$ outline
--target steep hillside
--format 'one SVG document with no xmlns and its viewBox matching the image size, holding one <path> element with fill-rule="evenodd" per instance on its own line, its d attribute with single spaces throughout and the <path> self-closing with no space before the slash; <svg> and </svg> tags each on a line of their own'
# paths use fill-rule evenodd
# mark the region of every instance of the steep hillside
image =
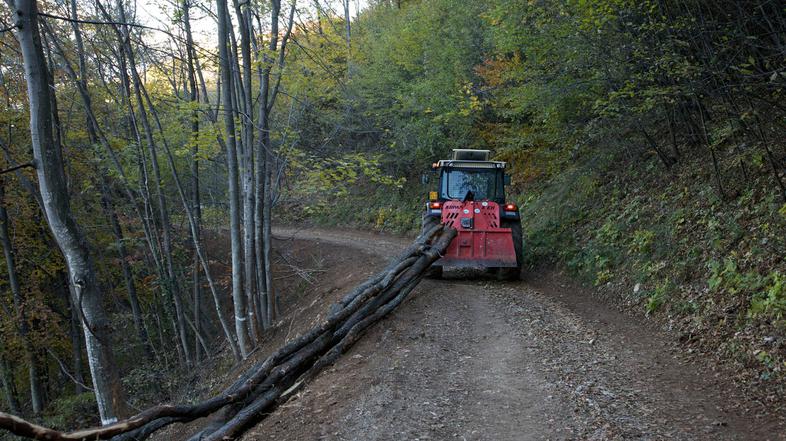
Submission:
<svg viewBox="0 0 786 441">
<path fill-rule="evenodd" d="M 335 151 L 375 158 L 369 163 L 337 167 L 341 174 L 327 173 L 326 162 L 320 162 L 319 174 L 292 167 L 291 188 L 282 198 L 281 216 L 318 224 L 355 226 L 386 231 L 416 231 L 429 185 L 420 185 L 420 174 L 456 147 L 488 148 L 510 165 L 513 181 L 508 197 L 522 207 L 528 263 L 533 266 L 556 264 L 589 286 L 602 287 L 607 301 L 631 312 L 633 321 L 643 317 L 674 331 L 687 350 L 740 367 L 741 379 L 774 398 L 783 395 L 786 354 L 786 263 L 786 164 L 783 48 L 776 35 L 784 31 L 784 11 L 764 1 L 751 8 L 735 1 L 712 2 L 626 1 L 552 2 L 424 0 L 376 3 L 357 19 L 349 76 L 333 89 L 344 104 L 330 114 L 342 121 L 342 129 L 318 135 Z M 331 184 L 336 192 L 313 192 L 314 180 Z M 328 148 L 321 144 L 312 149 L 317 156 Z M 325 93 L 308 95 L 319 103 Z M 302 127 L 313 131 L 320 126 L 309 123 Z"/>
</svg>

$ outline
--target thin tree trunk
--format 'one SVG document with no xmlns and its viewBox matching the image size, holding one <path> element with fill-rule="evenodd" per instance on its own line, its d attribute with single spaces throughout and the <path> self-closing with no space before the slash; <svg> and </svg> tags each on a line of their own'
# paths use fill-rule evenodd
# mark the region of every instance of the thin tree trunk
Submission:
<svg viewBox="0 0 786 441">
<path fill-rule="evenodd" d="M 714 174 L 720 197 L 725 199 L 726 195 L 723 185 L 722 180 L 720 167 L 715 150 L 711 143 L 707 129 L 706 122 L 705 111 L 702 103 L 696 98 L 697 105 L 699 109 L 699 113 L 703 138 L 706 145 L 710 152 L 713 165 Z"/>
<path fill-rule="evenodd" d="M 131 76 L 133 91 L 138 109 L 138 115 L 145 133 L 145 137 L 150 159 L 150 163 L 153 174 L 158 202 L 159 220 L 161 225 L 162 251 L 166 272 L 166 285 L 175 307 L 176 327 L 183 353 L 185 364 L 191 364 L 192 360 L 185 319 L 185 311 L 179 290 L 172 252 L 171 226 L 168 208 L 162 185 L 162 177 L 158 162 L 157 151 L 152 129 L 149 122 L 141 92 L 142 82 L 139 76 L 135 61 L 135 57 L 128 38 L 124 38 L 124 47 Z M 120 14 L 120 20 L 124 24 L 126 20 L 122 0 L 118 0 L 118 7 Z M 122 32 L 126 35 L 128 31 L 125 28 Z"/>
<path fill-rule="evenodd" d="M 216 310 L 233 354 L 239 360 L 239 353 L 235 341 L 232 337 L 225 319 L 224 315 L 210 270 L 203 252 L 200 240 L 196 230 L 196 221 L 190 208 L 186 194 L 175 165 L 174 158 L 166 140 L 163 140 L 164 153 L 173 176 L 176 187 L 188 219 L 192 234 L 192 241 L 203 268 L 209 286 L 215 302 Z M 144 87 L 142 87 L 142 91 L 146 99 L 152 115 L 159 131 L 163 136 L 163 128 L 157 112 L 152 103 Z"/>
<path fill-rule="evenodd" d="M 247 1 L 242 9 L 237 0 L 233 1 L 238 19 L 241 41 L 241 54 L 242 58 L 244 114 L 241 119 L 244 136 L 244 146 L 242 158 L 243 218 L 244 282 L 246 305 L 249 321 L 248 327 L 251 335 L 257 343 L 261 338 L 261 328 L 258 322 L 257 311 L 255 270 L 256 266 L 254 212 L 255 207 L 254 168 L 254 119 L 252 93 L 251 42 L 250 21 L 251 15 Z"/>
<path fill-rule="evenodd" d="M 129 263 L 122 227 L 121 227 L 109 189 L 104 176 L 101 176 L 102 182 L 99 184 L 101 188 L 101 203 L 107 217 L 110 222 L 110 226 L 115 239 L 119 259 L 127 294 L 131 308 L 134 323 L 140 343 L 148 360 L 152 360 L 154 355 L 151 343 L 144 322 L 134 280 L 134 275 Z"/>
<path fill-rule="evenodd" d="M 275 297 L 272 285 L 272 278 L 270 274 L 270 255 L 268 225 L 270 218 L 270 167 L 271 151 L 269 127 L 270 96 L 270 77 L 273 61 L 268 55 L 263 53 L 263 58 L 260 64 L 260 103 L 258 156 L 261 165 L 258 169 L 258 184 L 261 188 L 257 189 L 261 215 L 257 233 L 261 247 L 261 263 L 262 273 L 258 276 L 264 279 L 264 287 L 265 291 L 263 295 L 266 316 L 264 321 L 267 326 L 271 326 L 275 317 Z M 280 0 L 271 0 L 271 39 L 268 46 L 269 53 L 275 53 L 278 43 Z"/>
<path fill-rule="evenodd" d="M 243 359 L 247 357 L 249 352 L 246 304 L 242 284 L 242 245 L 240 227 L 240 191 L 238 181 L 237 147 L 234 118 L 234 106 L 231 63 L 228 38 L 230 30 L 228 24 L 228 11 L 226 0 L 217 0 L 220 74 L 222 85 L 222 94 L 224 98 L 224 122 L 226 134 L 228 177 L 229 202 L 230 208 L 230 228 L 232 263 L 232 293 L 235 315 L 235 325 L 239 348 Z"/>
<path fill-rule="evenodd" d="M 13 246 L 10 238 L 8 225 L 9 220 L 5 204 L 5 182 L 0 178 L 0 242 L 3 248 L 9 283 L 13 298 L 13 302 L 16 313 L 19 333 L 22 340 L 23 346 L 25 352 L 28 371 L 32 410 L 35 415 L 40 414 L 43 409 L 43 393 L 38 369 L 39 361 L 34 347 L 30 337 L 30 330 L 25 311 L 25 303 L 17 275 Z"/>
<path fill-rule="evenodd" d="M 266 171 L 264 178 L 265 180 L 263 200 L 263 234 L 264 276 L 266 281 L 267 295 L 267 312 L 268 316 L 267 321 L 272 325 L 278 314 L 277 306 L 278 304 L 277 294 L 272 282 L 272 259 L 271 255 L 272 227 L 272 163 L 273 155 L 269 153 L 266 160 L 267 164 Z M 270 138 L 268 134 L 266 141 L 266 145 L 270 145 Z M 269 126 L 265 124 L 265 130 L 269 133 Z"/>
<path fill-rule="evenodd" d="M 227 341 L 231 349 L 236 360 L 240 360 L 241 357 L 236 340 L 232 333 L 226 320 L 218 293 L 214 282 L 209 271 L 209 267 L 205 256 L 201 249 L 201 235 L 198 230 L 197 235 L 191 234 L 198 241 L 195 245 L 196 257 L 200 262 L 205 274 L 212 296 L 218 318 Z M 208 105 L 209 103 L 207 90 L 200 66 L 199 60 L 196 56 L 192 56 L 196 75 L 199 79 L 199 83 L 201 87 L 203 98 Z M 198 211 L 194 211 L 194 220 L 198 229 L 201 229 L 201 207 L 197 204 Z M 189 25 L 185 28 L 187 40 L 187 44 L 193 52 L 193 43 L 188 43 L 192 38 L 190 26 L 190 20 L 185 22 Z M 207 115 L 211 122 L 217 123 L 217 111 L 208 110 Z M 219 133 L 216 137 L 219 146 L 226 150 L 226 144 L 222 136 Z M 198 177 L 198 168 L 194 176 L 196 180 Z M 219 80 L 219 101 L 220 99 L 220 78 Z M 196 186 L 198 192 L 198 181 L 194 181 Z M 167 151 L 169 157 L 169 151 Z"/>
<path fill-rule="evenodd" d="M 266 192 L 267 161 L 266 129 L 262 126 L 267 119 L 267 99 L 269 84 L 269 76 L 268 57 L 255 46 L 255 53 L 257 54 L 259 90 L 258 119 L 258 136 L 255 144 L 256 152 L 255 175 L 254 180 L 255 188 L 255 229 L 254 233 L 255 243 L 255 259 L 257 275 L 257 302 L 259 306 L 261 324 L 263 329 L 270 327 L 270 323 L 267 305 L 269 294 L 265 269 L 264 236 L 263 219 L 265 190 Z M 276 38 L 274 34 L 270 33 L 272 38 Z"/>
<path fill-rule="evenodd" d="M 345 41 L 347 49 L 347 71 L 349 72 L 350 68 L 351 50 L 351 19 L 349 6 L 350 4 L 350 0 L 342 0 L 343 2 L 345 25 Z"/>
<path fill-rule="evenodd" d="M 29 101 L 31 141 L 36 162 L 39 188 L 44 204 L 47 220 L 53 235 L 63 253 L 74 289 L 75 301 L 82 311 L 82 322 L 97 404 L 102 424 L 114 422 L 124 403 L 119 379 L 115 367 L 109 339 L 110 325 L 104 312 L 94 264 L 88 250 L 88 245 L 71 212 L 61 150 L 54 133 L 52 122 L 51 92 L 47 64 L 43 51 L 39 29 L 37 3 L 33 0 L 15 0 L 14 20 L 18 26 L 17 37 L 22 54 Z"/>
<path fill-rule="evenodd" d="M 62 287 L 63 295 L 67 300 L 69 307 L 70 322 L 69 323 L 69 336 L 71 340 L 72 350 L 72 369 L 76 380 L 74 388 L 75 394 L 82 394 L 86 389 L 82 386 L 85 382 L 83 374 L 83 360 L 82 347 L 83 343 L 80 334 L 80 320 L 77 306 L 73 302 L 72 290 L 68 282 L 67 274 L 62 273 L 62 279 L 64 283 Z"/>
<path fill-rule="evenodd" d="M 4 352 L 4 348 L 0 345 L 0 380 L 2 383 L 3 392 L 9 411 L 14 414 L 20 414 L 20 407 L 16 395 L 16 389 L 14 384 L 14 380 L 11 368 Z"/>
<path fill-rule="evenodd" d="M 201 207 L 199 183 L 199 147 L 198 143 L 199 127 L 199 113 L 196 107 L 199 103 L 198 92 L 194 62 L 195 57 L 193 39 L 190 22 L 190 0 L 183 0 L 181 6 L 183 14 L 183 20 L 186 39 L 186 50 L 187 72 L 189 87 L 189 100 L 194 107 L 191 116 L 191 134 L 192 150 L 191 173 L 191 192 L 192 214 L 195 226 L 193 234 L 197 236 L 195 240 L 201 243 Z M 194 343 L 194 358 L 196 363 L 200 362 L 201 304 L 201 297 L 200 260 L 195 246 L 192 267 L 193 321 L 195 338 Z"/>
<path fill-rule="evenodd" d="M 264 279 L 264 283 L 260 283 L 260 287 L 264 289 L 259 296 L 264 300 L 265 308 L 264 324 L 269 325 L 275 320 L 277 300 L 273 289 L 271 267 L 271 255 L 272 169 L 270 162 L 272 161 L 272 151 L 269 116 L 275 102 L 281 79 L 281 72 L 278 73 L 275 84 L 271 91 L 270 76 L 274 60 L 262 51 L 262 58 L 259 62 L 260 103 L 259 108 L 259 133 L 257 147 L 258 151 L 257 155 L 258 163 L 256 178 L 257 184 L 257 206 L 261 208 L 256 211 L 261 212 L 256 233 L 257 247 L 262 249 L 257 258 L 262 261 L 257 267 L 262 270 L 258 277 Z M 278 53 L 277 61 L 279 69 L 283 67 L 286 45 L 292 29 L 296 4 L 294 0 L 290 6 L 288 26 L 279 46 L 279 30 L 280 0 L 271 0 L 271 39 L 268 46 L 269 53 Z"/>
</svg>

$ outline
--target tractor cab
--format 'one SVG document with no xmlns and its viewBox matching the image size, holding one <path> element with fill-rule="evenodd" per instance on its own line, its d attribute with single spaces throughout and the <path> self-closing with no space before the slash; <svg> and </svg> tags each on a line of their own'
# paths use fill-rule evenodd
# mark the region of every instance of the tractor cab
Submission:
<svg viewBox="0 0 786 441">
<path fill-rule="evenodd" d="M 439 188 L 436 200 L 442 201 L 455 200 L 484 200 L 493 201 L 501 204 L 505 202 L 505 185 L 504 162 L 486 160 L 489 151 L 475 151 L 460 150 L 454 151 L 454 160 L 442 160 L 432 166 L 439 171 Z M 474 157 L 480 156 L 473 152 L 483 152 L 487 156 L 482 156 L 482 160 L 455 159 L 467 156 Z M 473 153 L 473 155 L 467 154 L 467 152 Z"/>
<path fill-rule="evenodd" d="M 522 260 L 522 243 L 520 218 L 517 206 L 506 200 L 505 187 L 510 181 L 505 173 L 506 162 L 489 161 L 490 152 L 485 150 L 454 149 L 452 159 L 440 160 L 432 165 L 432 169 L 440 174 L 437 189 L 429 192 L 429 198 L 423 218 L 423 231 L 438 223 L 444 223 L 459 231 L 443 257 L 434 264 L 439 273 L 443 267 L 469 267 L 493 269 L 501 278 L 510 279 L 519 277 Z"/>
</svg>

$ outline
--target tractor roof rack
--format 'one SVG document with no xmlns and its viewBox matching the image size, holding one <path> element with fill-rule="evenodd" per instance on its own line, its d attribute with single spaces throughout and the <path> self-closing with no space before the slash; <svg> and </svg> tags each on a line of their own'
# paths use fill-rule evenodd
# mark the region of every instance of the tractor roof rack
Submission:
<svg viewBox="0 0 786 441">
<path fill-rule="evenodd" d="M 449 168 L 467 168 L 490 169 L 504 169 L 506 165 L 506 162 L 496 161 L 482 161 L 460 160 L 440 160 L 431 167 L 435 169 L 446 167 Z"/>
<path fill-rule="evenodd" d="M 468 161 L 489 161 L 490 155 L 490 150 L 461 149 L 453 149 L 453 160 Z"/>
<path fill-rule="evenodd" d="M 453 149 L 453 159 L 440 160 L 432 165 L 433 170 L 444 167 L 467 168 L 494 169 L 504 169 L 507 163 L 500 161 L 489 161 L 490 154 L 490 150 L 458 149 Z"/>
</svg>

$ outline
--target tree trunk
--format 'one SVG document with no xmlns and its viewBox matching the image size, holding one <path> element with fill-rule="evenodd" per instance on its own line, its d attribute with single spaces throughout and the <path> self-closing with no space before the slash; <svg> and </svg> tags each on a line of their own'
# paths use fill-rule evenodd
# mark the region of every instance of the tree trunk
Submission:
<svg viewBox="0 0 786 441">
<path fill-rule="evenodd" d="M 5 356 L 4 348 L 0 346 L 0 381 L 2 384 L 3 392 L 9 411 L 15 414 L 20 414 L 20 407 L 16 395 L 16 391 L 12 371 L 8 361 Z"/>
<path fill-rule="evenodd" d="M 255 259 L 257 275 L 257 300 L 261 315 L 260 319 L 263 329 L 270 327 L 271 323 L 269 319 L 268 306 L 269 288 L 266 267 L 263 214 L 264 214 L 268 157 L 266 140 L 267 128 L 263 126 L 267 120 L 267 98 L 269 86 L 269 77 L 268 56 L 258 48 L 254 48 L 257 54 L 259 90 L 260 102 L 258 106 L 258 134 L 255 146 L 256 150 L 255 177 L 255 230 L 254 234 L 256 255 Z M 271 32 L 271 39 L 277 38 L 275 34 Z M 274 25 L 274 32 L 278 25 Z"/>
<path fill-rule="evenodd" d="M 186 38 L 186 48 L 187 72 L 189 87 L 189 100 L 194 107 L 191 116 L 191 134 L 192 150 L 191 173 L 191 191 L 192 215 L 194 219 L 194 230 L 193 234 L 197 236 L 194 240 L 201 243 L 201 207 L 199 183 L 199 148 L 198 144 L 199 126 L 199 113 L 196 107 L 199 103 L 198 92 L 194 62 L 195 57 L 193 37 L 190 22 L 190 0 L 183 0 L 181 6 L 183 14 L 183 21 Z M 197 364 L 200 360 L 200 342 L 199 338 L 201 330 L 201 297 L 200 262 L 196 247 L 194 248 L 192 271 L 193 317 L 195 338 L 194 339 L 194 358 Z"/>
<path fill-rule="evenodd" d="M 69 336 L 71 341 L 72 357 L 72 369 L 74 377 L 76 380 L 74 387 L 74 393 L 79 394 L 85 392 L 83 370 L 82 339 L 80 335 L 80 318 L 78 312 L 78 307 L 73 302 L 73 297 L 71 287 L 68 282 L 68 276 L 60 270 L 59 274 L 62 281 L 61 290 L 64 297 L 67 301 L 69 312 Z"/>
<path fill-rule="evenodd" d="M 224 315 L 219 296 L 212 278 L 209 273 L 206 258 L 201 252 L 199 247 L 195 247 L 195 259 L 199 261 L 205 272 L 205 276 L 212 295 L 217 316 L 228 343 L 236 360 L 240 360 L 240 355 L 236 340 L 231 331 Z M 198 58 L 195 53 L 190 24 L 190 16 L 185 14 L 185 29 L 190 58 L 189 71 L 192 67 L 198 81 L 204 102 L 208 105 L 207 113 L 208 119 L 216 125 L 218 111 L 209 107 L 209 101 L 207 89 Z M 201 211 L 201 193 L 199 187 L 199 162 L 195 160 L 192 164 L 195 207 L 193 214 L 197 229 L 196 238 L 201 245 L 202 216 Z M 223 138 L 219 133 L 216 138 L 220 148 L 226 151 L 226 145 Z M 210 324 L 202 315 L 201 327 L 207 329 Z M 195 159 L 197 159 L 197 147 L 195 144 L 194 149 Z M 195 294 L 199 287 L 195 286 Z M 220 82 L 217 88 L 220 92 Z M 193 89 L 197 90 L 195 84 Z"/>
<path fill-rule="evenodd" d="M 101 188 L 101 204 L 110 223 L 111 229 L 114 236 L 121 268 L 128 298 L 131 306 L 133 320 L 140 343 L 148 360 L 152 360 L 154 355 L 142 314 L 141 308 L 136 289 L 133 272 L 128 261 L 128 253 L 126 249 L 123 231 L 119 221 L 105 176 L 101 176 L 102 181 L 99 185 Z"/>
<path fill-rule="evenodd" d="M 234 115 L 233 82 L 228 38 L 230 30 L 228 24 L 228 10 L 226 0 L 217 0 L 220 74 L 222 85 L 222 93 L 224 100 L 224 123 L 226 134 L 229 200 L 230 212 L 230 227 L 232 266 L 232 293 L 235 316 L 235 327 L 242 358 L 246 358 L 249 352 L 246 304 L 242 284 L 242 246 L 240 226 L 240 193 L 238 177 L 237 148 Z"/>
<path fill-rule="evenodd" d="M 278 314 L 278 303 L 277 294 L 272 282 L 272 259 L 271 255 L 272 227 L 272 164 L 273 154 L 268 154 L 266 160 L 267 164 L 266 168 L 263 201 L 263 213 L 262 222 L 263 234 L 262 238 L 263 246 L 264 271 L 265 283 L 267 291 L 267 321 L 272 325 Z M 269 136 L 266 136 L 265 145 L 270 146 L 269 127 L 266 120 L 265 129 Z"/>
<path fill-rule="evenodd" d="M 244 136 L 244 147 L 242 157 L 243 220 L 244 284 L 247 313 L 249 318 L 248 329 L 255 341 L 259 342 L 261 338 L 261 328 L 258 323 L 256 293 L 256 266 L 254 212 L 255 207 L 254 166 L 254 118 L 252 92 L 251 44 L 251 15 L 249 2 L 245 2 L 242 8 L 237 0 L 233 0 L 238 21 L 241 39 L 240 43 L 242 60 L 244 113 L 241 119 Z"/>
<path fill-rule="evenodd" d="M 110 325 L 104 312 L 95 269 L 86 240 L 71 211 L 62 158 L 61 146 L 57 143 L 52 122 L 51 95 L 47 63 L 44 57 L 39 30 L 37 3 L 33 0 L 16 0 L 14 18 L 18 28 L 17 37 L 22 54 L 29 99 L 31 142 L 36 163 L 39 188 L 44 204 L 47 220 L 54 237 L 64 255 L 75 297 L 75 302 L 82 311 L 82 322 L 97 404 L 102 424 L 114 422 L 124 403 L 119 379 L 115 369 L 110 339 Z"/>
<path fill-rule="evenodd" d="M 223 310 L 220 304 L 217 291 L 208 266 L 207 261 L 202 250 L 201 244 L 196 229 L 196 222 L 192 212 L 177 170 L 172 153 L 165 138 L 162 143 L 164 148 L 164 152 L 175 182 L 175 186 L 180 197 L 192 232 L 192 242 L 201 263 L 212 294 L 215 302 L 216 310 L 231 349 L 236 359 L 240 360 L 238 349 L 224 318 Z M 152 103 L 144 87 L 143 86 L 142 90 L 155 121 L 160 132 L 163 136 L 163 128 L 157 112 Z M 201 337 L 197 335 L 197 340 Z"/>
<path fill-rule="evenodd" d="M 347 68 L 349 73 L 349 67 L 351 51 L 351 19 L 349 6 L 350 4 L 350 0 L 342 0 L 343 2 L 344 13 L 345 25 L 345 41 L 347 49 Z"/>
<path fill-rule="evenodd" d="M 18 327 L 26 357 L 29 378 L 31 402 L 33 413 L 38 416 L 43 409 L 43 393 L 38 369 L 39 361 L 32 341 L 29 336 L 30 330 L 25 311 L 25 302 L 17 276 L 13 245 L 10 238 L 8 225 L 9 220 L 5 204 L 5 182 L 0 178 L 0 240 L 2 244 L 8 275 L 9 283 L 13 298 L 13 303 L 16 311 Z"/>
<path fill-rule="evenodd" d="M 270 54 L 278 52 L 277 63 L 279 70 L 275 83 L 271 89 L 270 75 L 274 60 L 263 52 L 262 58 L 259 63 L 260 102 L 259 109 L 260 114 L 258 124 L 259 128 L 258 159 L 261 165 L 257 171 L 257 205 L 261 207 L 261 222 L 258 223 L 256 235 L 262 249 L 260 255 L 262 262 L 259 266 L 262 271 L 257 277 L 264 277 L 264 293 L 260 296 L 265 299 L 266 311 L 265 323 L 270 324 L 275 320 L 278 302 L 272 282 L 271 261 L 271 244 L 272 236 L 271 232 L 272 210 L 272 162 L 273 158 L 270 131 L 270 115 L 279 89 L 286 45 L 292 30 L 296 5 L 295 1 L 291 2 L 286 32 L 281 39 L 281 43 L 279 48 L 279 30 L 280 0 L 271 0 L 271 38 L 268 48 Z"/>
<path fill-rule="evenodd" d="M 175 307 L 175 316 L 176 328 L 184 360 L 188 366 L 192 362 L 185 317 L 185 310 L 178 285 L 172 252 L 171 226 L 168 207 L 162 186 L 162 176 L 158 162 L 157 151 L 152 129 L 148 119 L 141 91 L 142 87 L 142 82 L 136 66 L 135 57 L 128 38 L 124 38 L 124 48 L 131 77 L 132 87 L 138 109 L 138 116 L 144 130 L 155 185 L 161 229 L 161 251 L 165 265 L 166 275 L 165 283 Z M 126 20 L 122 2 L 119 2 L 120 20 L 123 24 Z M 126 36 L 128 31 L 124 30 Z"/>
</svg>

